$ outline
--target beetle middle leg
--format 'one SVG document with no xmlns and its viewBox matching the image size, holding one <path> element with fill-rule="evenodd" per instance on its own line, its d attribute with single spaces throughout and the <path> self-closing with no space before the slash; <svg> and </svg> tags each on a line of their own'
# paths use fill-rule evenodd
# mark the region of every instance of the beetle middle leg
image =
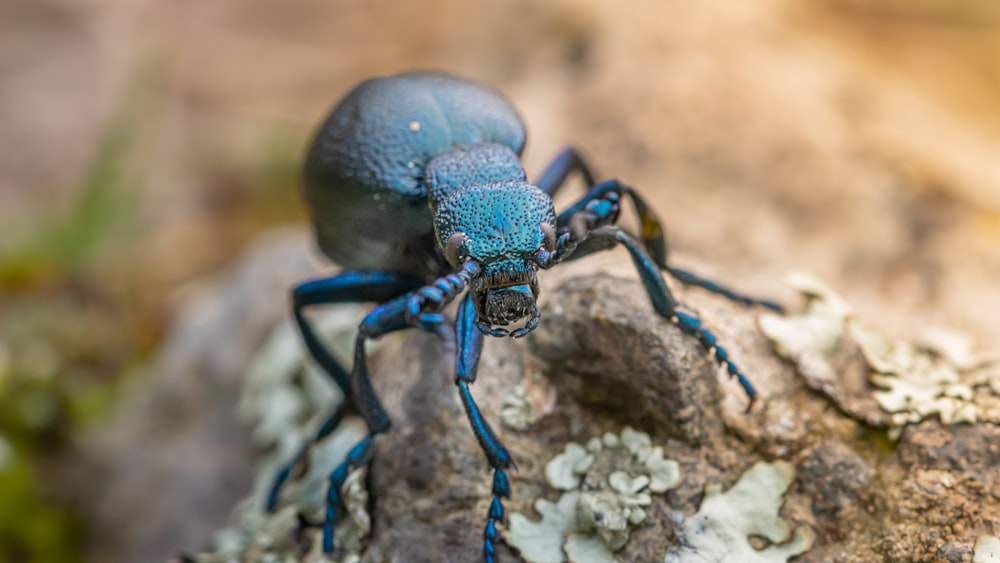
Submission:
<svg viewBox="0 0 1000 563">
<path fill-rule="evenodd" d="M 773 301 L 747 296 L 689 271 L 671 266 L 667 261 L 667 249 L 662 222 L 642 197 L 632 188 L 614 181 L 595 185 L 594 176 L 590 168 L 577 150 L 572 147 L 567 147 L 557 155 L 538 179 L 537 186 L 551 196 L 558 191 L 572 172 L 577 171 L 581 174 L 589 189 L 588 195 L 584 198 L 583 202 L 594 196 L 601 186 L 605 186 L 611 183 L 617 184 L 622 193 L 632 201 L 639 215 L 641 240 L 657 266 L 685 285 L 697 286 L 747 306 L 759 306 L 779 312 L 783 310 L 780 304 Z"/>
<path fill-rule="evenodd" d="M 312 439 L 304 443 L 295 457 L 279 469 L 275 476 L 266 499 L 265 507 L 267 511 L 274 511 L 277 506 L 280 490 L 294 468 L 307 453 L 310 446 L 324 438 L 335 430 L 344 416 L 352 391 L 349 373 L 320 341 L 311 324 L 304 315 L 304 309 L 310 306 L 365 301 L 384 302 L 422 286 L 421 280 L 389 272 L 345 272 L 335 276 L 309 281 L 298 286 L 292 291 L 293 312 L 296 323 L 309 352 L 314 359 L 335 382 L 343 393 L 344 399 L 327 418 Z"/>
</svg>

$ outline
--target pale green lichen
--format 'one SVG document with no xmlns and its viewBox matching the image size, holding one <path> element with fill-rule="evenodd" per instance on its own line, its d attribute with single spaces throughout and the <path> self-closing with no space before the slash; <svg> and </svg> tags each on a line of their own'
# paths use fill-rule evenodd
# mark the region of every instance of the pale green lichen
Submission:
<svg viewBox="0 0 1000 563">
<path fill-rule="evenodd" d="M 1000 563 L 1000 538 L 990 535 L 984 535 L 977 538 L 974 548 L 972 563 Z"/>
<path fill-rule="evenodd" d="M 895 340 L 859 325 L 851 326 L 851 333 L 874 372 L 871 377 L 872 383 L 880 388 L 873 394 L 881 407 L 891 413 L 895 436 L 907 423 L 915 423 L 932 414 L 937 414 L 944 424 L 973 423 L 979 420 L 1000 423 L 1000 364 L 993 360 L 968 360 L 968 341 L 955 333 L 938 332 L 924 335 L 912 342 Z"/>
<path fill-rule="evenodd" d="M 505 398 L 501 407 L 500 419 L 505 426 L 513 429 L 522 431 L 527 429 L 539 419 L 539 416 L 534 409 L 526 390 L 524 384 L 517 384 Z"/>
<path fill-rule="evenodd" d="M 675 532 L 681 545 L 669 549 L 663 563 L 784 563 L 791 557 L 801 554 L 811 547 L 813 540 L 812 531 L 800 527 L 790 536 L 789 526 L 778 514 L 783 501 L 783 495 L 792 481 L 793 471 L 789 464 L 780 461 L 771 464 L 759 462 L 743 475 L 735 485 L 724 493 L 718 483 L 705 486 L 705 497 L 698 512 L 689 518 L 676 513 L 672 515 L 677 525 Z M 764 549 L 757 551 L 749 541 L 749 536 L 761 536 L 773 543 Z"/>
<path fill-rule="evenodd" d="M 325 510 L 326 488 L 330 474 L 346 456 L 350 448 L 366 434 L 366 427 L 360 419 L 349 417 L 329 436 L 309 448 L 306 460 L 282 488 L 277 510 L 273 513 L 264 512 L 263 502 L 279 467 L 292 460 L 303 444 L 315 434 L 316 428 L 343 397 L 328 376 L 306 357 L 298 332 L 290 322 L 278 326 L 252 363 L 239 407 L 241 416 L 252 425 L 252 436 L 259 446 L 273 448 L 273 454 L 260 463 L 253 492 L 233 510 L 232 526 L 215 534 L 215 551 L 196 556 L 198 563 L 251 563 L 303 561 L 307 563 L 357 563 L 370 531 L 370 519 L 367 511 L 368 499 L 363 468 L 350 473 L 341 491 L 346 509 L 336 527 L 337 551 L 333 559 L 322 552 L 322 531 L 317 527 L 300 531 L 309 544 L 305 555 L 296 536 L 300 526 L 300 514 L 313 522 L 322 522 Z M 346 362 L 350 357 L 357 325 L 365 310 L 361 307 L 349 307 L 315 316 L 314 325 L 324 342 L 330 343 L 334 353 Z"/>
<path fill-rule="evenodd" d="M 578 444 L 568 443 L 564 450 L 545 466 L 545 477 L 549 484 L 559 490 L 573 490 L 579 487 L 583 477 L 594 463 L 594 455 Z"/>
<path fill-rule="evenodd" d="M 534 503 L 535 510 L 541 517 L 540 522 L 533 522 L 520 513 L 511 513 L 509 520 L 509 527 L 504 535 L 507 543 L 517 548 L 529 563 L 560 563 L 566 561 L 563 551 L 567 536 L 575 532 L 577 528 L 576 517 L 576 509 L 580 496 L 579 491 L 571 491 L 563 494 L 556 503 L 541 498 Z"/>
<path fill-rule="evenodd" d="M 569 562 L 576 563 L 617 563 L 616 560 L 603 544 L 603 540 L 597 536 L 571 534 L 565 542 L 564 549 Z"/>
<path fill-rule="evenodd" d="M 534 504 L 542 519 L 535 523 L 519 513 L 512 513 L 505 537 L 508 543 L 518 549 L 526 560 L 532 563 L 558 563 L 567 561 L 602 563 L 614 561 L 613 552 L 621 548 L 628 541 L 630 529 L 641 524 L 647 518 L 644 508 L 652 502 L 651 493 L 661 493 L 679 484 L 680 476 L 678 463 L 663 458 L 662 448 L 652 446 L 648 435 L 627 428 L 619 435 L 609 433 L 589 441 L 586 448 L 574 443 L 567 444 L 564 450 L 545 466 L 545 475 L 550 485 L 565 492 L 556 503 L 541 499 Z"/>
<path fill-rule="evenodd" d="M 875 423 L 878 417 L 866 416 L 863 410 L 849 405 L 844 393 L 838 391 L 838 375 L 826 359 L 838 346 L 853 345 L 860 350 L 870 369 L 871 397 L 889 415 L 890 436 L 897 437 L 906 424 L 918 422 L 931 415 L 937 415 L 944 424 L 984 420 L 1000 424 L 1000 360 L 973 355 L 968 338 L 957 333 L 940 329 L 928 331 L 911 341 L 892 339 L 859 321 L 848 304 L 831 289 L 813 278 L 800 274 L 789 277 L 789 283 L 808 298 L 804 313 L 784 317 L 771 314 L 762 315 L 759 320 L 762 331 L 774 344 L 778 353 L 794 362 L 800 372 L 812 386 L 823 391 L 853 415 L 863 416 L 868 423 Z"/>
<path fill-rule="evenodd" d="M 763 333 L 771 339 L 778 353 L 784 357 L 794 359 L 802 354 L 830 352 L 834 349 L 845 330 L 853 311 L 849 304 L 824 283 L 805 274 L 793 273 L 788 276 L 786 282 L 807 298 L 805 310 L 798 315 L 781 316 L 773 314 L 764 314 L 759 317 L 759 324 Z"/>
<path fill-rule="evenodd" d="M 540 369 L 527 369 L 525 379 L 513 388 L 504 398 L 501 408 L 500 419 L 505 426 L 520 431 L 526 430 L 555 408 L 556 396 L 555 388 L 551 384 Z"/>
</svg>

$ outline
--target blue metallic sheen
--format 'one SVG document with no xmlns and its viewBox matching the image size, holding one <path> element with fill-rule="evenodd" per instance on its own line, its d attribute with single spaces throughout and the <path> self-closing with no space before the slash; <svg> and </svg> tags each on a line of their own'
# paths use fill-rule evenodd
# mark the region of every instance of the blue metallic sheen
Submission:
<svg viewBox="0 0 1000 563">
<path fill-rule="evenodd" d="M 323 549 L 328 553 L 335 551 L 334 531 L 343 502 L 341 489 L 352 471 L 370 462 L 376 436 L 388 430 L 392 423 L 372 384 L 367 363 L 366 341 L 402 330 L 414 328 L 439 336 L 447 353 L 456 355 L 454 380 L 471 428 L 493 472 L 492 497 L 483 534 L 483 560 L 494 563 L 505 512 L 502 500 L 511 496 L 511 455 L 483 416 L 471 393 L 486 335 L 520 337 L 530 333 L 539 323 L 537 271 L 619 246 L 626 248 L 655 311 L 695 339 L 741 384 L 753 403 L 756 392 L 710 331 L 695 317 L 681 311 L 662 275 L 666 272 L 686 285 L 701 287 L 742 304 L 781 309 L 775 302 L 748 297 L 668 264 L 662 224 L 646 201 L 631 187 L 614 179 L 599 183 L 577 150 L 568 148 L 559 153 L 534 184 L 529 182 L 519 159 L 525 142 L 525 127 L 511 104 L 500 94 L 475 82 L 440 73 L 408 73 L 369 80 L 356 87 L 336 106 L 319 129 L 307 155 L 303 172 L 303 189 L 320 249 L 347 271 L 335 276 L 303 283 L 292 292 L 293 315 L 310 354 L 348 397 L 317 430 L 315 441 L 324 438 L 338 426 L 348 408 L 359 413 L 369 430 L 330 475 L 323 529 Z M 304 309 L 314 306 L 350 302 L 373 302 L 377 304 L 359 325 L 351 370 L 347 370 L 319 339 Z M 574 172 L 585 181 L 588 193 L 557 216 L 552 198 Z M 266 500 L 267 510 L 276 510 L 281 486 L 309 451 L 306 443 L 295 458 L 278 470 Z M 640 218 L 638 237 L 616 227 L 624 200 L 629 200 Z M 460 298 L 456 322 L 444 315 L 447 305 Z"/>
</svg>

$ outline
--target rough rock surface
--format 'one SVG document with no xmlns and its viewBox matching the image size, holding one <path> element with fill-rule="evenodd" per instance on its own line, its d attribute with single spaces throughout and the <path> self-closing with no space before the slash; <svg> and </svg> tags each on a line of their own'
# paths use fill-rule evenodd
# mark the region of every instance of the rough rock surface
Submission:
<svg viewBox="0 0 1000 563">
<path fill-rule="evenodd" d="M 277 189 L 268 164 L 275 137 L 287 135 L 296 154 L 331 101 L 362 78 L 412 68 L 443 68 L 484 80 L 511 96 L 531 129 L 525 164 L 532 175 L 567 141 L 583 149 L 603 176 L 617 176 L 639 188 L 666 221 L 680 264 L 791 301 L 772 281 L 788 268 L 808 269 L 844 292 L 864 316 L 900 333 L 930 321 L 963 327 L 985 345 L 999 329 L 1000 176 L 996 175 L 1000 3 L 935 0 L 706 2 L 605 2 L 566 0 L 471 3 L 452 0 L 412 3 L 348 1 L 70 2 L 63 0 L 16 0 L 0 3 L 3 48 L 0 114 L 6 151 L 0 158 L 0 216 L 19 220 L 26 207 L 62 209 L 99 140 L 130 84 L 150 76 L 155 99 L 134 157 L 127 165 L 144 170 L 141 243 L 124 258 L 141 264 L 148 288 L 171 287 L 231 258 L 217 212 L 260 183 Z M 515 504 L 547 492 L 534 467 L 563 438 L 585 439 L 592 426 L 618 431 L 625 418 L 677 452 L 685 478 L 668 503 L 693 515 L 706 481 L 730 485 L 754 458 L 790 460 L 798 473 L 784 511 L 816 529 L 818 541 L 802 561 L 966 560 L 977 534 L 996 534 L 995 428 L 985 424 L 941 428 L 933 418 L 903 433 L 898 443 L 842 414 L 824 397 L 808 391 L 756 333 L 752 314 L 695 291 L 684 292 L 762 390 L 763 398 L 748 416 L 740 389 L 724 379 L 716 390 L 672 373 L 646 387 L 625 380 L 638 362 L 621 350 L 655 360 L 659 350 L 673 350 L 680 367 L 711 371 L 702 351 L 650 314 L 635 286 L 605 283 L 591 301 L 560 312 L 590 281 L 565 290 L 547 281 L 548 321 L 528 343 L 490 342 L 476 392 L 493 422 L 501 417 L 497 404 L 518 380 L 548 413 L 519 432 L 500 429 L 519 459 Z M 223 321 L 213 330 L 178 321 L 156 374 L 130 390 L 100 449 L 79 454 L 113 470 L 73 477 L 72 488 L 91 498 L 87 518 L 101 546 L 91 561 L 158 561 L 176 550 L 202 547 L 251 478 L 251 449 L 233 415 L 242 369 L 267 328 L 258 322 L 286 311 L 285 290 L 303 274 L 276 255 L 266 255 L 239 291 L 217 289 L 188 310 Z M 415 485 L 398 488 L 387 468 L 372 477 L 383 493 L 376 500 L 378 554 L 398 553 L 426 542 L 476 542 L 486 489 L 469 481 L 470 497 L 431 497 L 452 474 L 486 482 L 482 459 L 455 407 L 451 386 L 403 388 L 385 368 L 377 377 L 397 417 L 395 431 L 380 441 L 384 461 L 397 438 L 415 434 L 430 441 L 404 468 Z M 406 544 L 406 531 L 386 530 L 384 503 L 421 507 L 428 521 L 438 522 L 438 499 L 475 507 L 446 517 L 450 538 L 432 534 Z M 655 526 L 635 534 L 629 548 L 641 560 L 656 560 L 641 547 L 669 540 L 670 530 Z M 871 412 L 864 377 L 849 377 L 844 410 Z M 617 399 L 618 381 L 643 408 L 601 407 L 598 391 Z M 425 355 L 430 379 L 434 342 L 415 335 L 399 354 Z M 606 308 L 636 324 L 625 327 L 598 319 L 580 307 Z M 683 404 L 698 391 L 721 397 L 721 425 L 712 406 Z M 657 410 L 654 391 L 675 390 L 679 395 Z M 558 339 L 570 329 L 586 337 L 587 347 Z M 540 369 L 525 350 L 551 359 Z M 81 465 L 74 454 L 61 463 L 71 471 Z M 859 367 L 845 349 L 843 369 Z M 415 367 L 385 358 L 405 374 Z M 596 256 L 575 274 L 595 271 Z M 654 506 L 648 522 L 664 522 Z"/>
<path fill-rule="evenodd" d="M 69 475 L 90 515 L 95 533 L 89 552 L 94 561 L 161 561 L 177 553 L 204 548 L 214 530 L 224 523 L 237 500 L 246 494 L 253 477 L 251 462 L 256 454 L 247 428 L 236 416 L 236 407 L 244 381 L 245 370 L 254 352 L 287 309 L 286 291 L 292 283 L 318 271 L 317 264 L 310 256 L 306 235 L 297 229 L 270 233 L 249 249 L 239 263 L 179 309 L 173 329 L 147 376 L 125 391 L 120 407 L 107 425 L 81 438 L 82 459 Z"/>
<path fill-rule="evenodd" d="M 779 458 L 794 461 L 797 474 L 782 514 L 796 525 L 808 525 L 817 537 L 814 547 L 796 561 L 970 561 L 976 537 L 1000 531 L 1000 504 L 997 493 L 998 429 L 990 425 L 942 427 L 934 420 L 906 430 L 897 445 L 852 419 L 810 391 L 792 369 L 776 360 L 751 325 L 755 313 L 688 289 L 677 292 L 692 301 L 762 390 L 760 403 L 746 416 L 739 387 L 722 381 L 698 343 L 652 313 L 639 283 L 605 276 L 589 276 L 564 282 L 543 311 L 544 322 L 526 348 L 510 341 L 490 340 L 474 393 L 493 422 L 505 396 L 524 377 L 533 354 L 546 362 L 545 372 L 557 396 L 554 410 L 522 433 L 501 427 L 500 433 L 518 461 L 510 509 L 531 514 L 530 504 L 539 497 L 557 498 L 542 478 L 542 464 L 569 440 L 582 441 L 631 424 L 668 444 L 666 455 L 681 462 L 681 487 L 653 500 L 647 520 L 617 555 L 622 561 L 660 561 L 674 539 L 668 511 L 696 512 L 706 483 L 732 483 L 756 461 Z M 419 336 L 402 343 L 395 353 L 382 350 L 379 379 L 395 409 L 396 429 L 380 439 L 379 456 L 373 467 L 374 537 L 365 561 L 472 561 L 477 557 L 488 498 L 489 475 L 449 383 L 435 376 L 438 347 L 429 337 Z M 507 552 L 501 561 L 517 560 Z"/>
<path fill-rule="evenodd" d="M 676 541 L 671 513 L 696 514 L 708 484 L 730 488 L 756 461 L 788 461 L 796 472 L 780 515 L 794 528 L 807 527 L 816 541 L 796 562 L 968 562 L 978 537 L 1000 532 L 1000 429 L 990 424 L 944 426 L 932 419 L 906 429 L 897 443 L 838 409 L 828 398 L 811 390 L 791 365 L 780 360 L 754 325 L 757 313 L 696 289 L 674 286 L 677 296 L 712 329 L 761 394 L 750 413 L 740 387 L 717 368 L 696 341 L 653 313 L 641 285 L 633 278 L 596 274 L 578 276 L 590 268 L 571 264 L 563 274 L 544 280 L 543 323 L 525 342 L 488 338 L 473 395 L 516 459 L 508 510 L 533 515 L 536 500 L 559 498 L 544 476 L 544 465 L 570 441 L 581 443 L 630 426 L 649 434 L 680 467 L 681 483 L 645 506 L 646 518 L 616 555 L 621 561 L 660 561 Z M 133 554 L 135 560 L 163 560 L 179 550 L 201 551 L 253 478 L 252 449 L 233 411 L 247 362 L 285 303 L 261 309 L 260 294 L 281 294 L 273 283 L 241 291 L 240 278 L 262 279 L 254 264 L 273 264 L 280 254 L 288 262 L 274 280 L 281 285 L 316 271 L 303 252 L 303 236 L 265 243 L 230 279 L 192 309 L 200 321 L 181 315 L 176 343 L 167 347 L 157 385 L 135 392 L 143 398 L 116 418 L 117 430 L 94 441 L 101 468 L 94 482 L 115 485 L 94 488 L 100 521 L 137 542 L 105 546 Z M 429 335 L 411 333 L 387 337 L 373 352 L 371 373 L 395 426 L 379 439 L 368 479 L 372 533 L 362 561 L 465 562 L 478 560 L 489 499 L 490 474 L 445 369 L 441 343 Z M 515 429 L 500 422 L 518 388 L 527 412 Z M 501 542 L 500 561 L 517 561 L 517 555 Z M 203 304 L 220 298 L 212 310 Z"/>
</svg>

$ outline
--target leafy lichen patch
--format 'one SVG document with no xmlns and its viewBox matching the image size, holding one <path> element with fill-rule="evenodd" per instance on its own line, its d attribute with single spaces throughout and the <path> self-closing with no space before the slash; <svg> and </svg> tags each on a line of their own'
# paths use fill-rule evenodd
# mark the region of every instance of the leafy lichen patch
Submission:
<svg viewBox="0 0 1000 563">
<path fill-rule="evenodd" d="M 848 304 L 829 287 L 806 275 L 794 275 L 788 282 L 808 299 L 802 314 L 785 316 L 770 314 L 761 315 L 759 323 L 763 333 L 773 342 L 778 353 L 794 362 L 799 372 L 812 387 L 828 395 L 849 414 L 872 424 L 890 427 L 890 436 L 897 437 L 905 425 L 918 422 L 931 415 L 937 415 L 944 424 L 984 420 L 1000 424 L 1000 360 L 974 355 L 968 338 L 955 332 L 940 329 L 927 331 L 913 340 L 893 339 L 859 321 Z M 849 391 L 831 358 L 844 349 L 858 351 L 865 362 L 868 382 L 875 388 L 861 389 L 870 399 Z M 873 413 L 872 409 L 880 410 L 889 416 Z"/>
<path fill-rule="evenodd" d="M 571 491 L 563 494 L 556 503 L 541 498 L 535 502 L 535 509 L 541 517 L 541 521 L 535 522 L 519 513 L 511 513 L 509 520 L 509 528 L 505 535 L 506 542 L 519 550 L 524 558 L 531 563 L 562 563 L 566 560 L 563 550 L 567 537 L 576 530 L 576 509 L 580 496 L 579 491 Z M 603 545 L 596 546 L 599 550 Z"/>
<path fill-rule="evenodd" d="M 724 493 L 718 483 L 705 486 L 705 497 L 698 512 L 689 518 L 674 512 L 672 516 L 676 524 L 676 534 L 681 545 L 669 549 L 664 559 L 665 563 L 784 563 L 791 557 L 801 554 L 811 547 L 813 539 L 812 531 L 800 527 L 790 536 L 788 524 L 778 515 L 785 492 L 792 481 L 793 471 L 789 464 L 780 461 L 770 464 L 759 462 L 744 474 L 734 486 Z M 761 536 L 773 543 L 764 549 L 757 551 L 749 541 L 749 536 Z"/>
<path fill-rule="evenodd" d="M 555 408 L 556 398 L 555 388 L 548 380 L 540 369 L 534 369 L 528 368 L 525 373 L 523 380 L 510 391 L 505 397 L 501 408 L 500 419 L 505 426 L 520 431 L 526 430 Z"/>
<path fill-rule="evenodd" d="M 543 517 L 539 523 L 517 513 L 511 515 L 509 528 L 505 535 L 507 542 L 518 549 L 526 560 L 533 563 L 572 561 L 601 563 L 614 561 L 612 553 L 627 544 L 630 529 L 641 524 L 647 518 L 644 508 L 652 502 L 651 494 L 663 492 L 680 484 L 679 464 L 663 458 L 663 448 L 652 446 L 649 435 L 626 428 L 620 435 L 611 433 L 590 440 L 586 447 L 571 443 L 545 466 L 546 478 L 550 485 L 565 492 L 555 504 L 543 499 L 536 502 L 536 511 Z"/>
<path fill-rule="evenodd" d="M 873 395 L 885 410 L 892 413 L 892 423 L 895 431 L 909 423 L 915 423 L 932 414 L 937 414 L 944 424 L 952 424 L 961 422 L 974 423 L 978 420 L 999 423 L 1000 419 L 1000 363 L 990 359 L 970 359 L 964 351 L 970 347 L 963 335 L 939 331 L 924 335 L 913 341 L 893 340 L 857 324 L 851 327 L 852 336 L 858 342 L 865 357 L 874 371 L 870 381 L 879 388 Z"/>
<path fill-rule="evenodd" d="M 573 534 L 568 537 L 565 544 L 565 552 L 569 560 L 573 563 L 616 563 L 615 559 L 603 544 L 602 539 L 596 536 L 578 535 Z"/>
<path fill-rule="evenodd" d="M 545 467 L 545 477 L 549 484 L 557 489 L 566 491 L 577 489 L 580 485 L 582 479 L 594 462 L 594 455 L 578 444 L 568 443 L 561 454 L 552 459 Z"/>
<path fill-rule="evenodd" d="M 346 417 L 333 433 L 310 447 L 281 491 L 277 509 L 271 514 L 264 510 L 263 503 L 279 467 L 291 461 L 342 397 L 328 376 L 307 359 L 296 329 L 289 323 L 278 326 L 252 363 L 240 403 L 240 414 L 252 425 L 255 441 L 261 446 L 274 448 L 273 454 L 261 462 L 253 492 L 235 508 L 230 527 L 215 534 L 215 550 L 195 557 L 201 563 L 238 561 L 250 563 L 289 561 L 352 563 L 358 562 L 371 529 L 364 467 L 349 474 L 341 491 L 345 507 L 336 526 L 337 551 L 332 558 L 322 551 L 322 529 L 317 527 L 301 528 L 300 515 L 312 522 L 323 522 L 329 476 L 367 431 L 362 420 Z M 315 325 L 325 342 L 332 342 L 334 353 L 349 359 L 358 320 L 365 310 L 359 307 L 349 307 L 315 317 Z"/>
</svg>

